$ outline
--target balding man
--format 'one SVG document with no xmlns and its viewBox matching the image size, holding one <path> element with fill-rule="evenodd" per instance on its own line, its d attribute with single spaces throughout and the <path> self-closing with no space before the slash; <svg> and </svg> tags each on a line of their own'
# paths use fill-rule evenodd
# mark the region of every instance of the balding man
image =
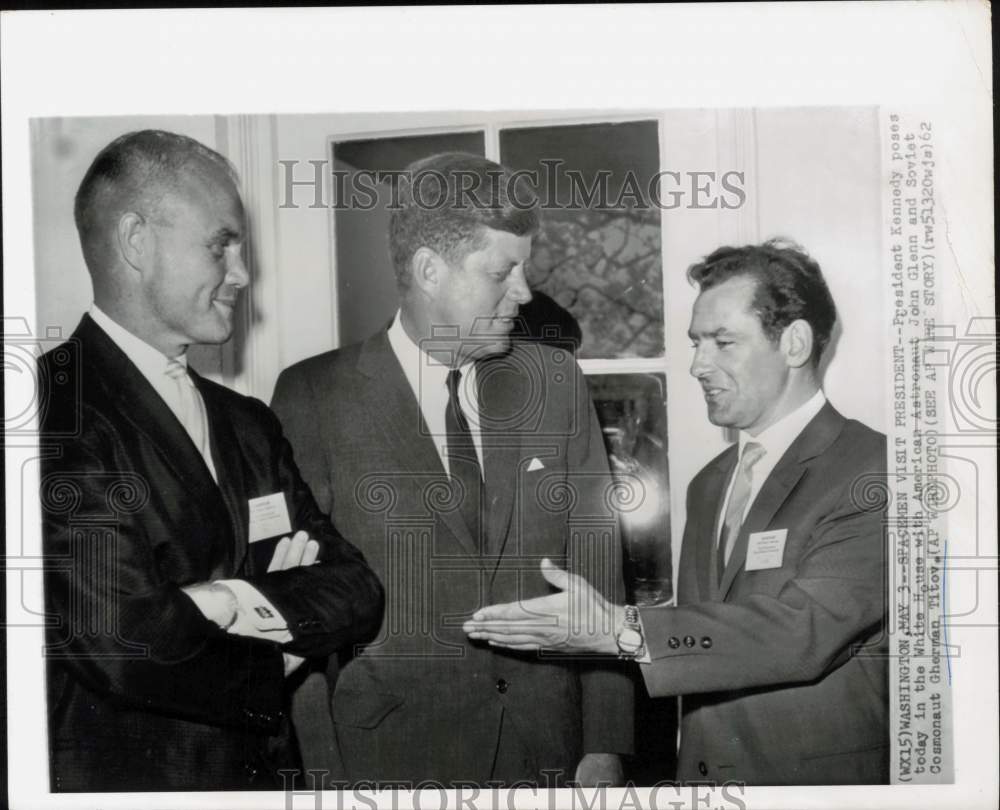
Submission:
<svg viewBox="0 0 1000 810">
<path fill-rule="evenodd" d="M 204 379 L 187 367 L 185 350 L 193 343 L 221 343 L 231 337 L 236 299 L 250 279 L 241 257 L 245 226 L 235 175 L 224 157 L 186 137 L 156 130 L 124 134 L 101 151 L 89 169 L 76 195 L 75 216 L 95 301 L 68 342 L 40 359 L 41 379 L 63 381 L 52 389 L 70 393 L 43 402 L 42 442 L 47 449 L 41 479 L 48 611 L 55 616 L 47 644 L 52 790 L 61 791 L 252 789 L 280 787 L 277 770 L 296 765 L 284 716 L 285 679 L 306 657 L 321 656 L 371 635 L 381 619 L 381 587 L 359 551 L 341 537 L 318 507 L 295 466 L 277 420 L 263 404 Z"/>
</svg>

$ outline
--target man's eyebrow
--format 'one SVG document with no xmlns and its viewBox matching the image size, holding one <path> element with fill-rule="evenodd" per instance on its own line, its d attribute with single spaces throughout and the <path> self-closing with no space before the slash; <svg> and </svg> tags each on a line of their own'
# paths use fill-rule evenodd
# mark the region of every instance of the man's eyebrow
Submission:
<svg viewBox="0 0 1000 810">
<path fill-rule="evenodd" d="M 226 240 L 227 241 L 238 240 L 242 238 L 241 232 L 226 226 L 223 226 L 215 231 L 210 237 L 210 241 Z"/>
<path fill-rule="evenodd" d="M 700 336 L 702 337 L 715 338 L 722 335 L 729 335 L 736 334 L 725 327 L 721 327 L 707 332 L 697 333 L 689 329 L 687 333 L 688 337 L 692 340 Z"/>
</svg>

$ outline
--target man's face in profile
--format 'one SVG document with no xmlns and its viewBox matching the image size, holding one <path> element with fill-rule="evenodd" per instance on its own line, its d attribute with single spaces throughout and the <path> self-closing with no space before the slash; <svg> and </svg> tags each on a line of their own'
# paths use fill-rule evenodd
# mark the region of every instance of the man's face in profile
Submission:
<svg viewBox="0 0 1000 810">
<path fill-rule="evenodd" d="M 147 292 L 156 328 L 166 342 L 182 345 L 224 343 L 232 334 L 238 293 L 250 281 L 242 256 L 244 232 L 244 210 L 237 190 L 230 177 L 219 167 L 201 160 L 182 173 L 174 188 L 167 190 L 158 211 L 150 218 L 153 235 L 153 270 L 147 283 Z"/>
<path fill-rule="evenodd" d="M 532 235 L 518 236 L 507 232 L 484 227 L 483 242 L 464 257 L 459 264 L 448 263 L 440 295 L 435 303 L 433 325 L 437 327 L 457 326 L 461 343 L 459 362 L 504 352 L 510 347 L 510 336 L 519 307 L 532 298 L 525 279 L 525 264 L 530 257 Z"/>
<path fill-rule="evenodd" d="M 783 415 L 778 412 L 779 402 L 788 380 L 789 370 L 778 341 L 770 341 L 764 332 L 759 317 L 751 310 L 756 283 L 751 277 L 735 277 L 702 292 L 695 301 L 689 334 L 694 346 L 694 356 L 690 371 L 701 383 L 708 410 L 709 421 L 716 425 L 744 430 L 756 435 Z"/>
</svg>

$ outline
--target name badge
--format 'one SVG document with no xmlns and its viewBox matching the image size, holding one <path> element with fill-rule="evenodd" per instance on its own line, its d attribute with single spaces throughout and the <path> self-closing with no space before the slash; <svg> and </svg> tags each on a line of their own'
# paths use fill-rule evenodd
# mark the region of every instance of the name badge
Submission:
<svg viewBox="0 0 1000 810">
<path fill-rule="evenodd" d="M 745 567 L 745 571 L 767 570 L 781 567 L 787 535 L 787 528 L 762 532 L 757 532 L 749 534 Z"/>
<path fill-rule="evenodd" d="M 273 494 L 249 499 L 249 542 L 251 543 L 280 535 L 286 535 L 291 533 L 291 526 L 285 497 L 283 492 L 278 492 Z"/>
</svg>

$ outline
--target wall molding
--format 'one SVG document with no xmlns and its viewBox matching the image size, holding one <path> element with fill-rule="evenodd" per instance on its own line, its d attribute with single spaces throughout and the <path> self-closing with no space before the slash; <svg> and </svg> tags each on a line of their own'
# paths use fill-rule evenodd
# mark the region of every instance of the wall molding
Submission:
<svg viewBox="0 0 1000 810">
<path fill-rule="evenodd" d="M 280 280 L 278 270 L 279 231 L 275 207 L 278 190 L 275 185 L 276 141 L 272 116 L 248 115 L 216 116 L 217 141 L 220 151 L 232 161 L 239 175 L 247 222 L 245 261 L 251 280 L 250 290 L 243 294 L 233 338 L 224 348 L 222 360 L 223 383 L 242 393 L 266 399 L 281 368 L 282 337 L 278 314 L 281 310 Z"/>
</svg>

